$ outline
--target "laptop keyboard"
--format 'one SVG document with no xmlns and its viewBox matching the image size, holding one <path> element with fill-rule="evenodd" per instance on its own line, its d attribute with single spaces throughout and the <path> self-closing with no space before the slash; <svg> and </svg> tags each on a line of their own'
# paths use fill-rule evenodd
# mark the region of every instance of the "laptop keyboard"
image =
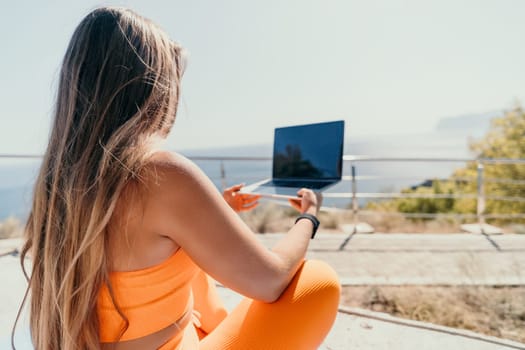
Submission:
<svg viewBox="0 0 525 350">
<path fill-rule="evenodd" d="M 277 181 L 273 180 L 264 185 L 268 186 L 285 187 L 305 188 L 314 189 L 318 189 L 322 188 L 328 184 L 326 182 L 318 181 L 313 182 L 299 181 Z"/>
</svg>

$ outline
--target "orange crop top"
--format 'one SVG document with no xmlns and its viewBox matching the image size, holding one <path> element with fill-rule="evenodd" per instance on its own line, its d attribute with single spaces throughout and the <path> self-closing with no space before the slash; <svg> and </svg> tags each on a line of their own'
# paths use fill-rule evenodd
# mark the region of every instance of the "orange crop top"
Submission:
<svg viewBox="0 0 525 350">
<path fill-rule="evenodd" d="M 177 252 L 159 265 L 135 271 L 115 272 L 110 273 L 110 279 L 114 292 L 116 301 L 129 322 L 128 328 L 119 339 L 120 335 L 125 323 L 113 305 L 107 286 L 103 286 L 99 294 L 97 306 L 100 339 L 102 343 L 137 339 L 156 332 L 174 323 L 191 310 L 193 299 L 191 288 L 191 282 L 198 272 L 198 268 L 184 251 L 179 248 Z"/>
</svg>

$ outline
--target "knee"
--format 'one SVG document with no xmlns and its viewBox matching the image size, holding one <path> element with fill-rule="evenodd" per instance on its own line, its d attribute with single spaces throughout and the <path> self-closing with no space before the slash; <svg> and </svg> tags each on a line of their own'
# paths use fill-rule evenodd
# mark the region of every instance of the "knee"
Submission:
<svg viewBox="0 0 525 350">
<path fill-rule="evenodd" d="M 333 268 L 324 262 L 315 260 L 309 260 L 304 262 L 285 291 L 278 300 L 272 311 L 284 319 L 301 324 L 302 330 L 320 339 L 322 339 L 329 331 L 336 317 L 338 309 L 341 291 L 341 286 L 337 275 Z M 274 312 L 281 309 L 282 313 Z"/>
<path fill-rule="evenodd" d="M 321 294 L 328 298 L 335 298 L 338 302 L 341 291 L 341 285 L 337 274 L 333 268 L 324 261 L 316 260 L 306 260 L 298 272 L 298 277 L 302 283 L 298 283 L 302 288 L 306 289 L 308 293 Z"/>
<path fill-rule="evenodd" d="M 306 260 L 297 272 L 292 281 L 281 297 L 287 299 L 293 303 L 316 305 L 328 311 L 329 310 L 336 312 L 338 307 L 341 291 L 341 286 L 337 274 L 332 267 L 323 261 L 313 260 Z"/>
</svg>

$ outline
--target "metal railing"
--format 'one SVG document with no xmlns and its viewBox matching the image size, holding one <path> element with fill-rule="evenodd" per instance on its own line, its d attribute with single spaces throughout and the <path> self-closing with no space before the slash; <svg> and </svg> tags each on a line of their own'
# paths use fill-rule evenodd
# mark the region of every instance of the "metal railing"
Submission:
<svg viewBox="0 0 525 350">
<path fill-rule="evenodd" d="M 345 198 L 350 200 L 349 207 L 355 219 L 362 213 L 360 209 L 359 200 L 393 199 L 406 198 L 453 199 L 471 199 L 476 200 L 476 214 L 452 213 L 395 213 L 408 218 L 420 218 L 424 219 L 446 217 L 464 219 L 477 219 L 478 224 L 483 225 L 486 219 L 525 219 L 525 213 L 485 214 L 486 200 L 492 200 L 512 202 L 525 202 L 525 198 L 516 196 L 498 196 L 485 193 L 485 183 L 502 183 L 518 185 L 525 185 L 525 179 L 485 178 L 485 165 L 525 164 L 525 159 L 491 159 L 420 157 L 381 157 L 349 155 L 343 155 L 345 169 L 349 169 L 349 175 L 344 175 L 342 180 L 350 183 L 348 191 L 338 192 L 329 192 L 324 194 L 324 198 Z M 477 174 L 476 178 L 466 177 L 449 178 L 445 181 L 452 180 L 477 183 L 477 193 L 415 193 L 393 192 L 359 192 L 357 183 L 372 180 L 382 180 L 393 178 L 383 174 L 358 176 L 358 165 L 371 162 L 388 163 L 453 163 L 464 164 L 472 162 L 477 163 Z M 228 176 L 224 163 L 237 162 L 269 162 L 273 159 L 269 157 L 223 156 L 190 156 L 189 158 L 196 162 L 209 161 L 218 163 L 219 171 L 220 187 L 225 188 L 227 184 Z M 40 159 L 39 155 L 0 154 L 0 159 Z M 422 178 L 418 177 L 420 181 L 433 177 Z M 390 213 L 381 212 L 386 216 Z M 348 163 L 349 168 L 345 167 Z"/>
<path fill-rule="evenodd" d="M 424 213 L 380 212 L 383 216 L 394 215 L 414 219 L 425 219 L 448 218 L 459 220 L 476 220 L 479 232 L 485 234 L 485 219 L 525 219 L 525 213 L 485 214 L 487 200 L 492 200 L 512 202 L 525 202 L 525 198 L 516 196 L 500 196 L 485 193 L 485 183 L 492 183 L 525 185 L 525 179 L 485 178 L 485 165 L 525 164 L 525 159 L 494 159 L 407 157 L 381 157 L 346 155 L 343 158 L 345 165 L 349 164 L 350 175 L 343 176 L 341 180 L 349 182 L 348 191 L 338 192 L 330 192 L 322 194 L 326 198 L 350 198 L 349 208 L 345 210 L 351 210 L 353 223 L 352 231 L 340 246 L 342 250 L 353 234 L 357 233 L 358 217 L 366 213 L 377 213 L 360 210 L 359 200 L 367 200 L 413 198 L 444 199 L 471 199 L 476 201 L 476 213 Z M 384 174 L 359 176 L 357 169 L 359 164 L 369 162 L 388 162 L 402 163 L 406 162 L 427 163 L 452 163 L 465 164 L 471 162 L 475 162 L 477 166 L 477 177 L 456 177 L 432 181 L 451 181 L 476 182 L 476 193 L 415 193 L 393 192 L 359 192 L 357 183 L 373 179 L 378 180 L 390 178 Z M 225 165 L 226 162 L 249 161 L 271 161 L 271 157 L 199 157 L 189 157 L 195 161 L 219 161 L 221 188 L 226 187 L 228 177 Z M 428 176 L 424 178 L 416 178 L 422 181 L 432 177 Z M 328 210 L 333 210 L 333 208 L 324 208 Z"/>
<path fill-rule="evenodd" d="M 442 158 L 416 157 L 406 158 L 345 155 L 342 160 L 350 165 L 350 175 L 343 176 L 341 180 L 350 182 L 349 190 L 342 192 L 329 192 L 324 194 L 324 198 L 347 198 L 351 199 L 350 208 L 357 214 L 359 210 L 359 199 L 388 199 L 411 198 L 446 199 L 475 199 L 477 203 L 476 208 L 476 214 L 468 214 L 452 213 L 448 214 L 420 213 L 399 213 L 409 218 L 428 218 L 443 217 L 466 218 L 477 218 L 480 224 L 484 223 L 485 219 L 525 218 L 525 213 L 491 214 L 485 214 L 486 200 L 493 200 L 515 202 L 525 202 L 525 197 L 489 195 L 485 194 L 485 183 L 502 183 L 520 185 L 525 185 L 525 179 L 514 179 L 486 178 L 484 174 L 485 164 L 525 164 L 525 159 L 486 159 L 464 158 Z M 463 177 L 456 177 L 438 181 L 461 181 L 466 182 L 473 181 L 477 182 L 477 193 L 414 193 L 392 192 L 358 192 L 358 181 L 388 179 L 388 176 L 374 175 L 358 176 L 357 165 L 366 162 L 405 162 L 434 163 L 438 162 L 449 163 L 459 163 L 463 164 L 473 162 L 477 164 L 477 178 Z M 219 161 L 222 188 L 226 186 L 227 178 L 225 162 L 238 161 L 271 161 L 271 157 L 207 157 L 198 156 L 189 158 L 196 161 Z"/>
</svg>

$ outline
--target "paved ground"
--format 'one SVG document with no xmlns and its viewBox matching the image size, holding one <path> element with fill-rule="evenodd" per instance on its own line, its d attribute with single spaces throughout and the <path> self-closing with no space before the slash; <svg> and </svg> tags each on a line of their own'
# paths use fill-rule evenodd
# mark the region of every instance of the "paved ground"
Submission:
<svg viewBox="0 0 525 350">
<path fill-rule="evenodd" d="M 337 270 L 343 285 L 398 285 L 402 284 L 447 285 L 471 284 L 490 285 L 525 285 L 525 235 L 501 235 L 489 236 L 470 234 L 359 234 L 352 237 L 343 251 L 339 251 L 339 246 L 347 235 L 335 234 L 321 234 L 319 238 L 312 240 L 307 257 L 325 260 Z M 276 234 L 261 235 L 262 242 L 269 247 L 282 235 Z"/>
<path fill-rule="evenodd" d="M 525 285 L 525 235 L 510 235 L 490 236 L 462 234 L 427 234 L 423 235 L 407 234 L 391 234 L 355 235 L 342 252 L 337 249 L 346 236 L 339 234 L 321 234 L 311 244 L 308 256 L 326 261 L 338 271 L 343 284 L 355 285 L 366 284 L 480 284 Z M 334 327 L 321 348 L 325 350 L 346 349 L 445 349 L 449 350 L 464 349 L 525 349 L 525 345 L 468 332 L 394 318 L 387 315 L 358 309 L 341 308 Z M 6 255 L 0 258 L 0 280 L 3 284 L 0 290 L 0 350 L 9 348 L 9 335 L 12 323 L 24 290 L 24 280 L 19 268 L 17 257 Z M 30 349 L 27 327 L 24 323 L 17 334 L 17 349 Z M 229 308 L 233 308 L 241 297 L 237 294 L 221 287 L 220 292 Z M 19 246 L 19 240 L 0 240 L 0 256 Z M 259 236 L 266 246 L 270 246 L 280 237 L 277 233 Z"/>
</svg>

